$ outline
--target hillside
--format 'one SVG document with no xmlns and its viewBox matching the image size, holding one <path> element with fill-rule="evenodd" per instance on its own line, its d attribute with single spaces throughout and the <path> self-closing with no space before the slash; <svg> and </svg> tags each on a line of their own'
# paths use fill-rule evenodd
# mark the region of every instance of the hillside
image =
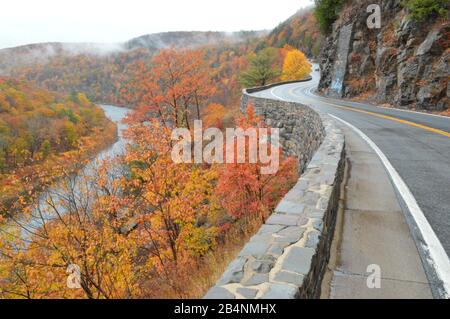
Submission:
<svg viewBox="0 0 450 319">
<path fill-rule="evenodd" d="M 368 29 L 366 8 L 372 1 L 347 2 L 338 14 L 339 17 L 332 28 L 321 56 L 322 77 L 319 88 L 326 95 L 351 98 L 356 97 L 367 99 L 379 104 L 385 103 L 403 108 L 442 111 L 448 109 L 450 102 L 449 78 L 450 72 L 449 62 L 450 54 L 450 21 L 431 13 L 421 20 L 414 17 L 414 12 L 400 1 L 392 0 L 381 0 L 382 24 L 381 29 Z M 415 3 L 415 5 L 428 6 L 428 3 Z M 428 12 L 421 6 L 422 12 Z M 440 5 L 448 7 L 448 3 Z"/>
<path fill-rule="evenodd" d="M 228 33 L 224 32 L 203 32 L 193 31 L 191 32 L 168 32 L 145 35 L 127 41 L 124 46 L 128 49 L 144 48 L 151 50 L 156 50 L 173 47 L 179 48 L 192 49 L 204 46 L 218 45 L 226 43 L 230 44 L 248 41 L 268 35 L 266 31 L 245 31 Z"/>
<path fill-rule="evenodd" d="M 83 92 L 93 101 L 118 105 L 124 105 L 120 95 L 120 88 L 127 80 L 130 67 L 137 61 L 150 61 L 158 50 L 170 48 L 185 49 L 201 49 L 207 52 L 206 56 L 214 74 L 221 74 L 223 78 L 215 77 L 222 90 L 215 102 L 230 104 L 230 99 L 236 101 L 239 91 L 239 70 L 245 67 L 247 58 L 251 53 L 268 46 L 281 48 L 288 44 L 301 50 L 311 57 L 316 56 L 323 38 L 317 28 L 312 9 L 301 10 L 270 32 L 265 31 L 217 32 L 169 32 L 146 35 L 132 39 L 124 43 L 110 44 L 80 43 L 49 43 L 33 44 L 0 50 L 0 75 L 11 76 L 33 82 L 44 89 L 67 94 L 74 92 Z"/>
<path fill-rule="evenodd" d="M 121 83 L 126 68 L 136 60 L 149 58 L 151 55 L 148 50 L 140 49 L 136 50 L 110 54 L 101 56 L 92 54 L 82 54 L 72 55 L 62 54 L 56 55 L 41 62 L 22 64 L 12 69 L 9 75 L 14 77 L 29 80 L 41 87 L 52 91 L 70 94 L 73 92 L 83 92 L 93 101 L 106 103 L 119 104 L 118 97 L 119 84 Z"/>
<path fill-rule="evenodd" d="M 192 49 L 204 46 L 218 45 L 225 43 L 234 43 L 243 42 L 262 37 L 268 33 L 265 31 L 243 31 L 230 33 L 220 32 L 168 32 L 145 35 L 132 39 L 123 43 L 58 43 L 60 42 L 31 44 L 10 48 L 0 49 L 0 75 L 8 75 L 19 67 L 47 63 L 56 57 L 75 57 L 80 55 L 104 58 L 120 54 L 127 53 L 135 49 L 146 49 L 151 53 L 158 50 L 166 48 L 174 47 L 182 49 Z"/>
<path fill-rule="evenodd" d="M 321 34 L 316 21 L 313 8 L 307 8 L 298 11 L 298 12 L 275 28 L 271 32 L 267 37 L 266 42 L 268 46 L 282 47 L 287 44 L 297 48 L 304 52 L 308 57 L 317 57 L 320 51 L 321 45 L 325 37 Z"/>
<path fill-rule="evenodd" d="M 95 44 L 81 43 L 77 44 L 61 43 L 50 43 L 34 44 L 0 50 L 0 75 L 11 76 L 28 80 L 48 90 L 70 94 L 74 92 L 84 92 L 92 101 L 122 105 L 119 93 L 121 84 L 127 80 L 127 70 L 136 60 L 147 61 L 159 50 L 174 47 L 178 49 L 195 49 L 204 48 L 210 50 L 214 56 L 224 51 L 233 52 L 237 50 L 244 54 L 239 48 L 242 44 L 245 48 L 250 42 L 254 42 L 267 33 L 263 31 L 243 31 L 234 33 L 216 32 L 168 32 L 142 36 L 120 44 Z"/>
<path fill-rule="evenodd" d="M 0 215 L 3 210 L 2 204 L 15 198 L 20 193 L 18 190 L 24 191 L 35 185 L 43 186 L 53 178 L 60 174 L 62 169 L 68 169 L 79 161 L 82 157 L 106 146 L 115 139 L 115 125 L 106 118 L 102 110 L 87 99 L 85 95 L 81 93 L 70 96 L 61 96 L 47 91 L 34 88 L 25 82 L 9 78 L 0 77 Z"/>
<path fill-rule="evenodd" d="M 123 51 L 124 49 L 124 45 L 119 43 L 115 44 L 87 43 L 64 43 L 55 42 L 51 43 L 43 43 L 31 44 L 10 48 L 0 49 L 0 75 L 8 76 L 15 68 L 40 63 L 45 63 L 58 56 L 66 56 L 87 55 L 104 56 Z"/>
</svg>

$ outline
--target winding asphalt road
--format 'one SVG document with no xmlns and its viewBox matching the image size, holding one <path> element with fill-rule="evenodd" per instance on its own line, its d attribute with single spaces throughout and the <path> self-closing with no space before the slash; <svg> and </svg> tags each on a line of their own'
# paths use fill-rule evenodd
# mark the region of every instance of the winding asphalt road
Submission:
<svg viewBox="0 0 450 319">
<path fill-rule="evenodd" d="M 442 266 L 442 277 L 449 276 L 450 234 L 450 118 L 402 110 L 380 107 L 337 99 L 324 98 L 314 93 L 320 78 L 319 72 L 313 72 L 311 81 L 307 82 L 282 85 L 252 94 L 255 96 L 302 103 L 310 106 L 318 111 L 329 114 L 348 123 L 368 137 L 384 155 L 407 187 L 407 193 L 412 194 L 412 201 L 417 203 L 419 212 L 427 219 L 417 220 L 412 213 L 411 222 L 412 233 L 421 231 L 415 227 L 424 223 L 428 226 L 421 229 L 425 238 L 419 237 L 415 239 L 431 250 L 440 251 L 439 262 Z M 398 197 L 405 199 L 402 188 L 397 186 Z M 404 205 L 408 210 L 408 197 Z M 390 173 L 395 185 L 395 175 Z M 431 236 L 432 240 L 426 241 Z"/>
</svg>

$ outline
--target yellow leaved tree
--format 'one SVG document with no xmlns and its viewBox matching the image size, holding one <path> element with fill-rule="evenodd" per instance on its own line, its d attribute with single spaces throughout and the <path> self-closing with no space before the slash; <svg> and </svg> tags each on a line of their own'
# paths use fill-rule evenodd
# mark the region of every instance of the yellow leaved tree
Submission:
<svg viewBox="0 0 450 319">
<path fill-rule="evenodd" d="M 283 81 L 287 81 L 300 80 L 306 78 L 310 74 L 311 70 L 311 65 L 308 61 L 304 53 L 297 49 L 293 49 L 288 52 L 284 61 L 283 69 L 281 77 Z"/>
</svg>

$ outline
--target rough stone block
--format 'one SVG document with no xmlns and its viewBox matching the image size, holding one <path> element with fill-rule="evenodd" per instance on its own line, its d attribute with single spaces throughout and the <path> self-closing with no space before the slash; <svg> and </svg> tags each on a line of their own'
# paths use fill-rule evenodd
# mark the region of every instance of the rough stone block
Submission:
<svg viewBox="0 0 450 319">
<path fill-rule="evenodd" d="M 253 273 L 255 274 L 250 275 L 250 277 L 245 279 L 240 283 L 245 286 L 253 286 L 261 284 L 269 281 L 269 276 L 268 272 L 267 274 Z"/>
<path fill-rule="evenodd" d="M 304 204 L 297 203 L 289 201 L 285 199 L 283 199 L 278 205 L 275 210 L 276 212 L 281 213 L 292 215 L 300 215 L 304 212 L 305 206 Z"/>
<path fill-rule="evenodd" d="M 245 256 L 260 256 L 266 254 L 270 246 L 270 242 L 264 241 L 257 241 L 253 240 L 246 244 L 242 251 L 239 254 L 240 257 Z"/>
<path fill-rule="evenodd" d="M 286 242 L 293 243 L 297 242 L 301 239 L 303 235 L 305 230 L 303 227 L 294 226 L 290 226 L 280 231 L 275 235 L 274 240 L 276 242 Z"/>
<path fill-rule="evenodd" d="M 266 224 L 273 225 L 293 226 L 296 226 L 299 221 L 299 216 L 273 213 L 266 222 Z"/>
<path fill-rule="evenodd" d="M 321 235 L 320 232 L 316 231 L 312 231 L 308 233 L 307 241 L 305 246 L 309 248 L 316 249 L 319 243 L 320 235 Z"/>
<path fill-rule="evenodd" d="M 301 287 L 302 284 L 304 279 L 304 276 L 300 274 L 287 271 L 278 271 L 273 277 L 274 281 L 287 283 L 295 285 L 299 287 Z"/>
<path fill-rule="evenodd" d="M 244 297 L 244 298 L 251 299 L 255 298 L 258 292 L 258 290 L 249 288 L 237 288 L 236 292 Z"/>
<path fill-rule="evenodd" d="M 255 260 L 251 263 L 250 267 L 254 272 L 259 273 L 269 273 L 275 264 L 276 259 L 272 256 L 265 256 L 263 260 Z"/>
<path fill-rule="evenodd" d="M 229 264 L 229 265 L 220 279 L 217 284 L 219 285 L 223 285 L 231 283 L 238 283 L 242 280 L 244 273 L 244 266 L 247 260 L 248 259 L 242 258 L 237 258 Z"/>
<path fill-rule="evenodd" d="M 320 197 L 320 195 L 316 193 L 311 191 L 307 191 L 304 195 L 300 200 L 300 201 L 306 205 L 314 207 L 318 206 L 317 205 L 317 203 Z M 311 187 L 313 185 L 312 183 Z"/>
<path fill-rule="evenodd" d="M 307 274 L 310 270 L 312 258 L 315 253 L 314 249 L 297 247 L 292 247 L 283 261 L 281 265 L 281 269 L 302 274 Z"/>
<path fill-rule="evenodd" d="M 284 250 L 287 245 L 285 246 L 281 244 L 283 243 L 278 243 L 271 245 L 271 246 L 268 251 L 268 254 L 270 254 L 274 256 L 274 257 L 278 257 L 282 255 Z"/>
<path fill-rule="evenodd" d="M 323 230 L 323 219 L 318 219 L 313 221 L 313 227 L 320 232 L 324 231 Z"/>
<path fill-rule="evenodd" d="M 294 299 L 296 298 L 298 294 L 298 290 L 296 287 L 289 285 L 285 284 L 281 284 L 271 283 L 269 286 L 268 290 L 263 294 L 262 298 L 265 299 Z"/>
<path fill-rule="evenodd" d="M 257 233 L 257 235 L 272 234 L 276 233 L 286 227 L 287 226 L 277 225 L 271 225 L 263 224 Z"/>
<path fill-rule="evenodd" d="M 307 207 L 305 210 L 305 216 L 308 218 L 323 219 L 325 212 L 325 210 L 315 208 L 311 207 Z"/>
<path fill-rule="evenodd" d="M 221 287 L 212 287 L 204 297 L 204 299 L 234 299 L 236 298 L 235 295 L 226 289 Z"/>
</svg>

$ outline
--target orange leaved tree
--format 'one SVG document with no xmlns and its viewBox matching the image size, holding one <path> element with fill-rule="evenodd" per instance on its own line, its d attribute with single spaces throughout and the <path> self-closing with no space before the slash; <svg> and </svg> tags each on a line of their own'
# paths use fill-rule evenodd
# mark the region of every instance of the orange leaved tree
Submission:
<svg viewBox="0 0 450 319">
<path fill-rule="evenodd" d="M 301 80 L 307 77 L 311 72 L 311 65 L 308 61 L 306 57 L 301 51 L 296 49 L 288 51 L 283 66 L 282 76 L 281 77 L 283 81 Z"/>
<path fill-rule="evenodd" d="M 153 58 L 150 64 L 140 61 L 134 64 L 132 80 L 123 88 L 122 92 L 128 101 L 137 105 L 137 110 L 134 114 L 134 121 L 146 121 L 150 118 L 158 117 L 166 124 L 173 124 L 178 127 L 189 127 L 192 119 L 200 119 L 201 110 L 214 91 L 206 63 L 202 51 L 166 49 Z"/>
</svg>

